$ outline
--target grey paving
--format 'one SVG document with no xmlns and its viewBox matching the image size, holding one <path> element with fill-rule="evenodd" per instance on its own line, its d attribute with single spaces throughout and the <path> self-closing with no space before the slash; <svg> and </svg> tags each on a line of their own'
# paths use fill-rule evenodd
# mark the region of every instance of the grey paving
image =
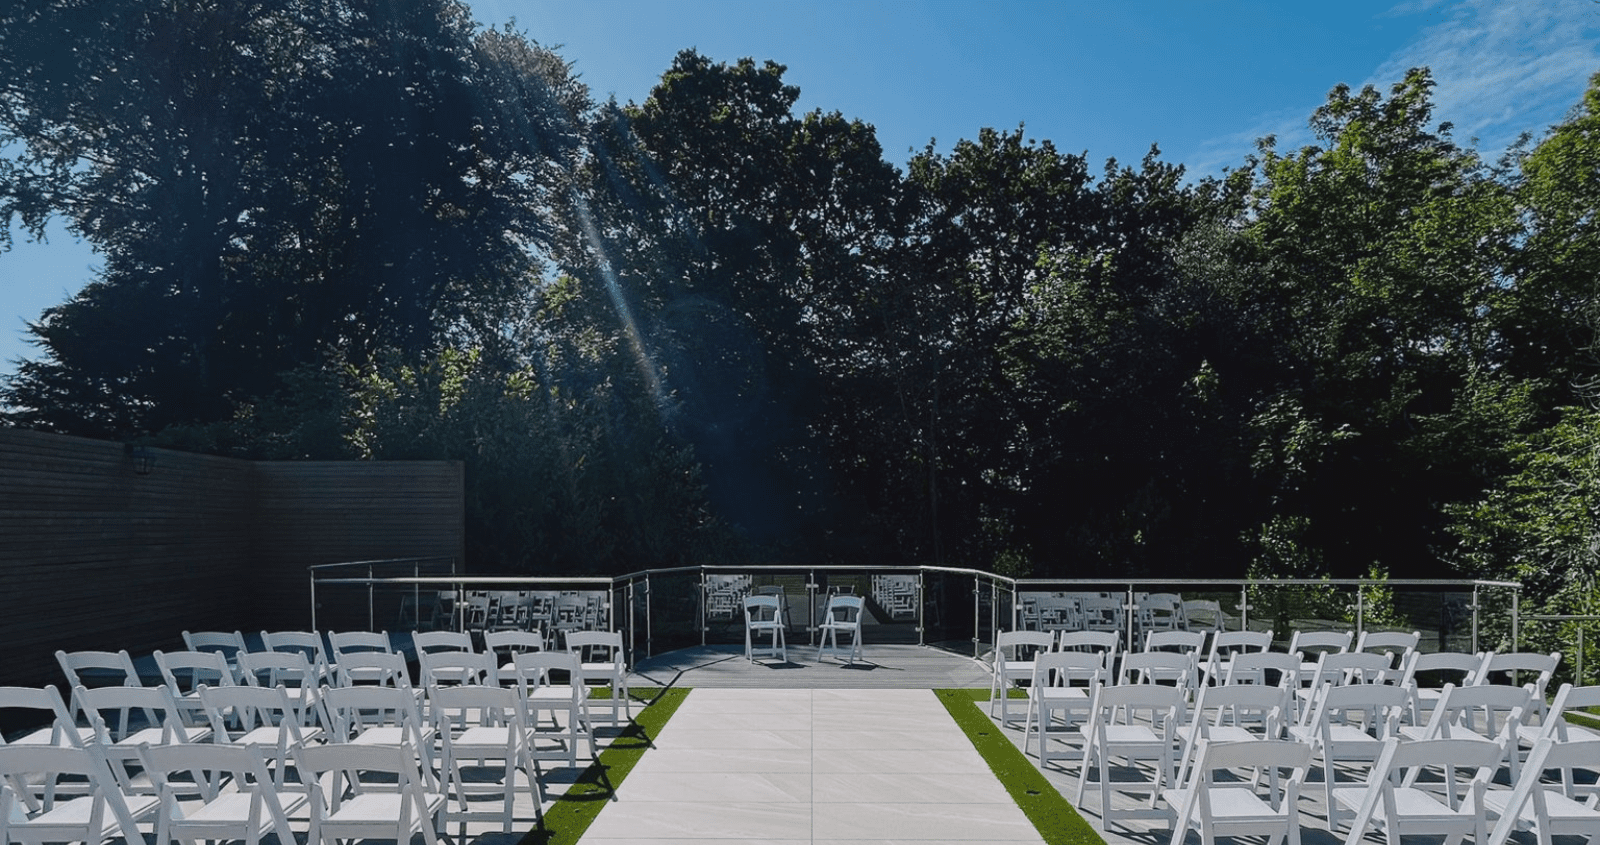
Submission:
<svg viewBox="0 0 1600 845">
<path fill-rule="evenodd" d="M 929 688 L 717 688 L 697 686 L 582 838 L 584 845 L 699 842 L 826 843 L 1039 843 L 1043 841 Z"/>
</svg>

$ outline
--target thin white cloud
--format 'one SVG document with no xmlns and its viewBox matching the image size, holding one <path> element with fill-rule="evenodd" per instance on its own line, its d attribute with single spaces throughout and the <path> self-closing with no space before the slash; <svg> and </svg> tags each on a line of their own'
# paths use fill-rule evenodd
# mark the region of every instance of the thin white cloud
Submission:
<svg viewBox="0 0 1600 845">
<path fill-rule="evenodd" d="M 1466 141 L 1476 137 L 1485 153 L 1500 150 L 1523 131 L 1539 132 L 1559 120 L 1581 96 L 1591 75 L 1600 70 L 1600 6 L 1581 0 L 1521 0 L 1509 3 L 1492 0 L 1466 0 L 1445 11 L 1443 21 L 1425 28 L 1416 39 L 1376 68 L 1368 82 L 1386 90 L 1412 67 L 1429 66 L 1436 84 L 1434 94 L 1435 118 L 1453 123 L 1457 140 Z"/>
<path fill-rule="evenodd" d="M 1486 159 L 1493 160 L 1524 131 L 1538 136 L 1561 119 L 1581 98 L 1591 76 L 1600 70 L 1600 3 L 1583 0 L 1462 0 L 1449 5 L 1442 0 L 1405 0 L 1381 15 L 1395 17 L 1432 10 L 1441 20 L 1422 29 L 1415 38 L 1375 68 L 1366 81 L 1385 93 L 1413 67 L 1427 66 L 1436 82 L 1433 97 L 1435 122 L 1451 122 L 1457 143 L 1475 143 Z M 1238 166 L 1260 136 L 1277 134 L 1279 152 L 1288 152 L 1314 140 L 1305 122 L 1321 101 L 1309 99 L 1301 106 L 1263 114 L 1246 130 L 1205 141 L 1184 160 L 1194 176 L 1219 174 L 1223 167 Z"/>
</svg>

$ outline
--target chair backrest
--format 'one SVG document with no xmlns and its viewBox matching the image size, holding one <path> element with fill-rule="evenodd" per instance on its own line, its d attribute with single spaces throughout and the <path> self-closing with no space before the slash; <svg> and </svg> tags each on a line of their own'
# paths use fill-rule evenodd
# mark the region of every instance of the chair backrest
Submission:
<svg viewBox="0 0 1600 845">
<path fill-rule="evenodd" d="M 1525 715 L 1533 711 L 1532 692 L 1526 688 L 1496 685 L 1473 685 L 1458 687 L 1446 684 L 1424 731 L 1425 738 L 1447 738 L 1452 737 L 1485 738 L 1504 743 L 1514 742 L 1517 730 Z"/>
<path fill-rule="evenodd" d="M 498 669 L 494 660 L 489 654 L 454 651 L 418 652 L 420 685 L 425 688 L 460 685 L 481 685 L 498 683 Z"/>
<path fill-rule="evenodd" d="M 1032 683 L 1034 689 L 1046 686 L 1071 686 L 1078 685 L 1094 687 L 1103 683 L 1108 673 L 1105 653 L 1070 652 L 1048 652 L 1039 654 L 1034 661 Z"/>
<path fill-rule="evenodd" d="M 127 650 L 113 652 L 91 650 L 68 652 L 58 650 L 55 655 L 66 677 L 68 688 L 102 686 L 109 683 L 130 686 L 142 686 L 137 670 Z"/>
<path fill-rule="evenodd" d="M 121 742 L 145 728 L 161 728 L 161 742 L 190 742 L 194 740 L 184 723 L 170 690 L 163 685 L 155 687 L 131 687 L 121 686 L 73 689 L 73 699 L 76 711 L 93 728 L 97 741 L 106 744 Z"/>
<path fill-rule="evenodd" d="M 1135 605 L 1140 625 L 1147 629 L 1183 630 L 1186 624 L 1183 609 L 1182 597 L 1174 593 L 1150 593 L 1136 597 Z"/>
<path fill-rule="evenodd" d="M 1287 687 L 1261 684 L 1207 686 L 1200 689 L 1191 714 L 1196 724 L 1219 726 L 1223 725 L 1258 724 L 1262 726 L 1262 735 L 1266 738 L 1277 738 L 1286 726 L 1290 709 L 1290 693 Z"/>
<path fill-rule="evenodd" d="M 1095 687 L 1090 710 L 1089 723 L 1098 731 L 1112 725 L 1143 722 L 1153 726 L 1155 730 L 1170 733 L 1187 718 L 1186 700 L 1183 688 L 1154 684 L 1118 684 Z"/>
<path fill-rule="evenodd" d="M 1441 652 L 1427 653 L 1418 651 L 1412 653 L 1404 668 L 1400 683 L 1435 689 L 1441 688 L 1447 683 L 1462 686 L 1472 684 L 1483 665 L 1484 655 L 1458 652 Z"/>
<path fill-rule="evenodd" d="M 501 630 L 484 632 L 485 650 L 495 655 L 496 659 L 509 661 L 512 654 L 529 651 L 541 651 L 545 649 L 545 639 L 542 633 L 535 631 L 511 630 Z"/>
<path fill-rule="evenodd" d="M 1269 631 L 1222 631 L 1213 635 L 1210 654 L 1220 658 L 1228 658 L 1235 654 L 1252 651 L 1265 651 L 1271 648 L 1273 632 Z"/>
<path fill-rule="evenodd" d="M 1125 612 L 1122 599 L 1092 596 L 1083 597 L 1079 602 L 1079 608 L 1083 624 L 1087 630 L 1120 632 L 1124 629 Z"/>
<path fill-rule="evenodd" d="M 568 651 L 577 655 L 582 662 L 601 662 L 614 663 L 623 661 L 623 639 L 620 631 L 573 631 L 566 634 L 565 643 Z"/>
<path fill-rule="evenodd" d="M 1364 631 L 1358 639 L 1353 650 L 1358 652 L 1391 653 L 1397 656 L 1403 656 L 1416 650 L 1420 639 L 1420 632 L 1374 631 Z"/>
<path fill-rule="evenodd" d="M 515 690 L 494 686 L 459 685 L 430 688 L 428 696 L 432 721 L 446 746 L 453 740 L 453 732 L 472 726 L 506 726 L 523 729 L 529 722 L 523 699 Z M 508 741 L 513 744 L 517 742 L 517 733 L 508 734 Z"/>
<path fill-rule="evenodd" d="M 864 601 L 863 597 L 848 594 L 835 594 L 829 596 L 823 614 L 823 619 L 836 626 L 852 626 L 859 627 L 864 609 Z"/>
<path fill-rule="evenodd" d="M 280 752 L 303 742 L 308 738 L 308 731 L 301 725 L 296 707 L 283 686 L 238 686 L 205 687 L 198 691 L 212 728 L 213 742 L 225 744 L 240 742 L 258 728 L 277 728 L 275 743 Z"/>
<path fill-rule="evenodd" d="M 1554 672 L 1559 666 L 1561 656 L 1559 652 L 1544 654 L 1529 652 L 1497 652 L 1487 654 L 1475 681 L 1480 684 L 1509 682 L 1515 684 L 1532 683 L 1538 702 L 1543 702 L 1547 686 Z"/>
<path fill-rule="evenodd" d="M 234 671 L 222 654 L 212 651 L 186 651 L 164 652 L 157 649 L 153 655 L 166 684 L 175 695 L 186 695 L 195 691 L 200 685 L 217 686 L 232 685 L 235 681 Z"/>
<path fill-rule="evenodd" d="M 320 676 L 303 652 L 297 651 L 242 652 L 238 658 L 239 671 L 246 685 L 257 686 L 283 686 L 297 688 L 313 688 L 319 684 Z"/>
<path fill-rule="evenodd" d="M 345 654 L 372 652 L 393 653 L 394 649 L 387 632 L 351 631 L 347 632 L 330 632 L 329 642 L 335 663 Z"/>
<path fill-rule="evenodd" d="M 336 742 L 343 742 L 358 735 L 367 728 L 387 726 L 404 726 L 413 734 L 413 746 L 422 747 L 419 734 L 421 719 L 415 695 L 408 690 L 392 687 L 370 686 L 329 688 L 321 700 L 332 724 L 328 734 Z"/>
<path fill-rule="evenodd" d="M 1301 682 L 1313 686 L 1330 683 L 1335 685 L 1380 683 L 1389 679 L 1390 663 L 1387 655 L 1361 652 L 1323 652 L 1308 675 L 1302 674 Z"/>
<path fill-rule="evenodd" d="M 215 651 L 221 653 L 227 660 L 233 660 L 237 654 L 248 650 L 243 634 L 238 631 L 211 631 L 191 632 L 186 630 L 181 633 L 188 651 Z"/>
<path fill-rule="evenodd" d="M 1038 654 L 1050 651 L 1056 642 L 1054 633 L 1043 631 L 1002 631 L 996 634 L 995 653 L 997 662 L 1025 662 L 1035 659 Z"/>
<path fill-rule="evenodd" d="M 405 658 L 397 653 L 369 651 L 361 651 L 342 654 L 334 668 L 339 686 L 352 686 L 365 684 L 408 689 L 412 686 Z"/>
<path fill-rule="evenodd" d="M 82 745 L 82 737 L 75 729 L 75 722 L 58 690 L 54 686 L 32 687 L 0 686 L 0 713 L 26 724 L 47 721 L 50 726 L 34 730 L 22 737 L 13 737 L 8 741 L 29 744 Z"/>
<path fill-rule="evenodd" d="M 1152 630 L 1146 635 L 1144 651 L 1173 651 L 1194 655 L 1198 659 L 1205 645 L 1206 634 L 1200 631 L 1170 630 Z"/>
<path fill-rule="evenodd" d="M 419 656 L 424 653 L 444 651 L 471 652 L 475 650 L 471 633 L 443 630 L 414 632 L 412 636 L 413 644 Z"/>
<path fill-rule="evenodd" d="M 1142 684 L 1172 681 L 1181 689 L 1192 689 L 1197 683 L 1198 664 L 1194 654 L 1175 652 L 1148 651 L 1123 653 L 1118 678 L 1118 684 Z"/>
<path fill-rule="evenodd" d="M 1219 632 L 1225 629 L 1225 617 L 1219 602 L 1212 600 L 1184 600 L 1182 607 L 1187 626 L 1191 630 L 1204 630 Z"/>
<path fill-rule="evenodd" d="M 1410 692 L 1403 687 L 1385 684 L 1361 684 L 1339 685 L 1324 683 L 1315 689 L 1315 703 L 1303 712 L 1302 724 L 1319 728 L 1326 740 L 1328 727 L 1337 722 L 1361 724 L 1369 735 L 1382 739 L 1395 733 L 1401 717 L 1410 703 Z"/>
<path fill-rule="evenodd" d="M 563 651 L 522 652 L 513 656 L 513 673 L 519 685 L 526 688 L 548 685 L 563 685 L 572 684 L 581 668 L 576 655 Z M 555 677 L 550 674 L 556 671 L 567 677 Z"/>
<path fill-rule="evenodd" d="M 331 671 L 331 661 L 322 633 L 313 631 L 284 631 L 272 632 L 262 631 L 261 636 L 264 648 L 269 651 L 292 651 L 301 653 L 314 668 L 324 675 Z"/>
<path fill-rule="evenodd" d="M 1240 653 L 1233 658 L 1222 681 L 1225 685 L 1252 684 L 1268 684 L 1295 687 L 1300 685 L 1301 661 L 1294 653 L 1263 651 Z"/>
<path fill-rule="evenodd" d="M 1322 652 L 1343 652 L 1351 649 L 1354 633 L 1328 630 L 1316 631 L 1305 631 L 1295 630 L 1292 635 L 1287 650 L 1290 654 L 1299 654 L 1303 660 Z"/>
<path fill-rule="evenodd" d="M 744 597 L 743 604 L 746 623 L 763 623 L 782 622 L 779 596 L 772 595 L 753 595 Z"/>
<path fill-rule="evenodd" d="M 1121 637 L 1118 632 L 1104 631 L 1061 631 L 1057 636 L 1056 649 L 1066 651 L 1083 651 L 1114 654 L 1120 649 Z"/>
</svg>

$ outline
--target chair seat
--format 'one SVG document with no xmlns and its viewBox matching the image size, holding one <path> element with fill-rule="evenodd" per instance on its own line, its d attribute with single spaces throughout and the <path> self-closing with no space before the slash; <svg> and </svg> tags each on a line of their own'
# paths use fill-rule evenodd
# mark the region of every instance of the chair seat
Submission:
<svg viewBox="0 0 1600 845">
<path fill-rule="evenodd" d="M 1437 831 L 1440 825 L 1447 825 L 1452 822 L 1459 822 L 1465 830 L 1471 830 L 1475 817 L 1470 808 L 1456 810 L 1441 801 L 1434 793 L 1413 787 L 1397 787 L 1393 790 L 1396 811 L 1403 826 L 1412 822 L 1425 824 L 1432 830 Z M 1334 788 L 1333 793 L 1334 799 L 1343 807 L 1353 810 L 1359 810 L 1367 791 L 1365 787 L 1359 788 Z M 1380 803 L 1377 818 L 1382 819 L 1383 809 Z"/>
<path fill-rule="evenodd" d="M 219 794 L 217 798 L 188 812 L 182 819 L 181 828 L 197 835 L 202 833 L 198 828 L 213 826 L 220 831 L 236 828 L 243 822 L 252 818 L 253 800 L 251 793 L 238 791 Z M 286 814 L 296 812 L 308 802 L 308 796 L 303 793 L 279 791 L 279 801 Z M 270 823 L 270 818 L 261 820 Z"/>
<path fill-rule="evenodd" d="M 485 752 L 504 752 L 511 744 L 515 729 L 504 726 L 474 726 L 468 728 L 450 740 L 450 746 L 454 754 L 459 757 L 468 756 Z"/>
<path fill-rule="evenodd" d="M 1275 810 L 1252 789 L 1244 787 L 1235 788 L 1223 787 L 1210 790 L 1211 811 L 1214 824 L 1225 825 L 1229 822 L 1249 822 L 1253 823 L 1284 818 L 1284 813 Z M 1161 795 L 1172 807 L 1182 807 L 1188 796 L 1189 788 L 1163 789 Z"/>
<path fill-rule="evenodd" d="M 1592 824 L 1596 821 L 1597 811 L 1555 789 L 1544 789 L 1544 796 L 1551 822 L 1566 822 Z M 1511 790 L 1496 789 L 1485 792 L 1484 804 L 1494 815 L 1503 815 L 1511 796 Z M 1518 818 L 1518 827 L 1524 829 L 1529 828 L 1535 820 L 1535 809 L 1531 801 L 1525 804 Z"/>
<path fill-rule="evenodd" d="M 13 821 L 12 828 L 30 831 L 29 839 L 37 837 L 39 832 L 54 828 L 82 830 L 91 818 L 98 799 L 88 795 L 64 801 L 58 801 L 51 810 L 21 822 Z M 133 818 L 138 819 L 156 810 L 161 803 L 157 796 L 125 795 L 123 800 Z M 112 812 L 105 812 L 102 821 L 101 838 L 121 837 L 122 831 L 118 820 Z"/>
<path fill-rule="evenodd" d="M 264 746 L 277 747 L 284 735 L 283 729 L 275 726 L 263 726 L 254 728 L 234 740 L 233 744 L 252 746 Z M 319 739 L 322 733 L 321 727 L 300 728 L 301 737 L 304 741 L 309 742 Z"/>
<path fill-rule="evenodd" d="M 392 829 L 398 819 L 409 809 L 414 820 L 417 814 L 415 806 L 408 808 L 403 804 L 408 797 L 398 793 L 383 793 L 368 792 L 345 798 L 337 810 L 324 819 L 324 826 L 345 827 L 365 825 L 384 826 Z M 445 805 L 445 796 L 439 793 L 423 792 L 421 797 L 430 815 L 439 813 Z"/>
</svg>

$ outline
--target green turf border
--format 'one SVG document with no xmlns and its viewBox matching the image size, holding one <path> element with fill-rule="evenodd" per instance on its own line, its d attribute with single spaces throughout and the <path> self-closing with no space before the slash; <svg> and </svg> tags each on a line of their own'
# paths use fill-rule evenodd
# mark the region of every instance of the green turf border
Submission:
<svg viewBox="0 0 1600 845">
<path fill-rule="evenodd" d="M 663 688 L 656 693 L 645 706 L 638 711 L 633 721 L 601 752 L 597 761 L 589 766 L 544 815 L 544 824 L 525 835 L 518 845 L 575 845 L 614 795 L 615 790 L 651 746 L 652 740 L 680 706 L 691 690 L 687 688 Z"/>
<path fill-rule="evenodd" d="M 1105 840 L 1060 794 L 1044 775 L 983 711 L 977 702 L 989 700 L 989 691 L 981 689 L 938 689 L 935 694 L 1048 845 L 1104 845 Z"/>
</svg>

